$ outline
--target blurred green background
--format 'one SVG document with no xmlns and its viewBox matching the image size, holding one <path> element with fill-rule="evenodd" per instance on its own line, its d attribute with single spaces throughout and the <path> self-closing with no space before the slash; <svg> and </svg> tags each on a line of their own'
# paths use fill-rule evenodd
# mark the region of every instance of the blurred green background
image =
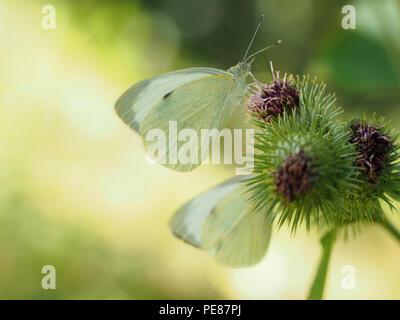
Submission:
<svg viewBox="0 0 400 320">
<path fill-rule="evenodd" d="M 168 220 L 175 210 L 187 200 L 234 174 L 234 167 L 209 165 L 185 174 L 147 163 L 140 137 L 124 125 L 114 113 L 113 103 L 131 84 L 144 78 L 181 68 L 205 66 L 227 69 L 242 58 L 260 15 L 265 14 L 265 22 L 256 39 L 253 51 L 281 38 L 285 44 L 266 53 L 278 70 L 290 73 L 309 73 L 325 81 L 329 89 L 337 93 L 341 105 L 352 115 L 377 112 L 390 118 L 395 126 L 400 127 L 400 1 L 390 0 L 334 1 L 296 0 L 192 0 L 46 1 L 1 0 L 0 8 L 0 299 L 81 299 L 85 298 L 124 299 L 305 299 L 319 253 L 318 234 L 299 232 L 294 239 L 285 229 L 275 232 L 269 252 L 262 264 L 248 269 L 234 270 L 216 264 L 210 256 L 175 239 L 167 227 Z M 397 243 L 378 227 L 367 227 L 361 236 L 335 245 L 326 294 L 327 299 L 400 299 L 400 249 Z M 357 14 L 357 30 L 343 30 L 341 8 L 346 4 L 354 4 Z M 57 273 L 57 290 L 43 290 L 41 269 L 46 264 L 54 265 Z M 48 3 L 56 7 L 56 30 L 43 30 L 41 8 Z M 342 267 L 349 264 L 356 268 L 356 289 L 344 291 Z M 255 76 L 264 83 L 271 78 L 264 58 L 258 58 L 253 67 Z"/>
</svg>

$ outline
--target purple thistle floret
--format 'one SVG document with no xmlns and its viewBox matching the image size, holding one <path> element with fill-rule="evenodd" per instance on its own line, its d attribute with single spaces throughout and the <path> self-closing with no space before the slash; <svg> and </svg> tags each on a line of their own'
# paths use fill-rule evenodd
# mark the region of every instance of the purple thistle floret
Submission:
<svg viewBox="0 0 400 320">
<path fill-rule="evenodd" d="M 289 155 L 287 159 L 283 163 L 278 171 L 274 173 L 275 191 L 281 195 L 287 204 L 293 201 L 297 197 L 302 195 L 312 188 L 311 176 L 311 171 L 313 158 L 307 156 L 303 148 L 300 152 L 293 156 Z"/>
<path fill-rule="evenodd" d="M 279 78 L 279 73 L 277 73 L 273 80 L 270 85 L 257 82 L 254 87 L 250 89 L 253 93 L 249 102 L 249 112 L 252 117 L 259 120 L 263 120 L 269 122 L 279 116 L 282 116 L 285 111 L 290 111 L 299 105 L 299 93 L 289 79 L 287 79 L 286 74 L 283 80 Z"/>
<path fill-rule="evenodd" d="M 369 182 L 373 184 L 377 183 L 378 177 L 385 167 L 391 151 L 393 147 L 393 144 L 390 136 L 381 132 L 381 128 L 369 124 L 365 124 L 360 121 L 355 121 L 351 126 L 352 134 L 349 141 L 355 145 L 360 157 L 356 158 L 355 164 L 363 169 L 364 174 L 368 177 Z"/>
</svg>

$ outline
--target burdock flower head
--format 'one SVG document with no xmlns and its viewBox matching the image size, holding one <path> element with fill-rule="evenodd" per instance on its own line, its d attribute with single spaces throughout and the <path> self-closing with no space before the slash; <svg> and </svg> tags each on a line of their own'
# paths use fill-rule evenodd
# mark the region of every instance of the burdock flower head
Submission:
<svg viewBox="0 0 400 320">
<path fill-rule="evenodd" d="M 250 200 L 256 207 L 264 211 L 266 215 L 273 215 L 279 226 L 286 224 L 290 226 L 293 232 L 304 223 L 308 230 L 320 221 L 332 222 L 337 209 L 343 209 L 345 196 L 350 185 L 356 186 L 355 180 L 356 172 L 353 163 L 356 157 L 353 147 L 349 142 L 349 135 L 345 129 L 345 124 L 334 119 L 342 111 L 335 103 L 335 96 L 325 92 L 325 85 L 305 77 L 296 79 L 294 85 L 299 94 L 299 105 L 289 113 L 285 113 L 275 121 L 270 122 L 256 121 L 255 147 L 256 151 L 254 166 L 254 176 L 248 180 Z"/>
<path fill-rule="evenodd" d="M 304 194 L 312 188 L 311 176 L 312 158 L 306 155 L 304 149 L 301 149 L 300 152 L 293 156 L 289 155 L 287 159 L 283 163 L 279 170 L 274 173 L 274 180 L 276 192 L 281 195 L 287 204 L 294 200 L 295 198 Z"/>
<path fill-rule="evenodd" d="M 353 163 L 356 169 L 356 177 L 359 182 L 356 188 L 350 188 L 346 198 L 345 210 L 338 211 L 335 218 L 342 224 L 378 223 L 385 223 L 386 216 L 381 206 L 381 202 L 385 202 L 391 209 L 395 209 L 393 200 L 400 201 L 400 177 L 399 154 L 398 155 L 399 145 L 396 143 L 399 133 L 390 128 L 384 118 L 376 118 L 375 116 L 370 119 L 365 118 L 349 121 L 347 129 L 350 132 L 349 141 L 356 153 L 356 157 Z"/>
<path fill-rule="evenodd" d="M 350 126 L 352 134 L 351 133 L 350 141 L 356 148 L 359 155 L 355 163 L 357 166 L 361 167 L 365 175 L 370 183 L 377 183 L 378 177 L 384 169 L 386 165 L 386 163 L 393 148 L 393 143 L 390 136 L 382 132 L 382 128 L 370 124 L 356 119 Z"/>
<path fill-rule="evenodd" d="M 283 79 L 280 79 L 279 72 L 274 73 L 273 68 L 271 63 L 271 71 L 273 79 L 270 84 L 264 84 L 256 81 L 253 87 L 250 89 L 253 94 L 250 98 L 248 110 L 252 118 L 258 120 L 262 120 L 269 122 L 273 119 L 283 115 L 284 111 L 289 112 L 299 105 L 299 93 L 295 86 L 293 77 L 284 75 Z"/>
</svg>

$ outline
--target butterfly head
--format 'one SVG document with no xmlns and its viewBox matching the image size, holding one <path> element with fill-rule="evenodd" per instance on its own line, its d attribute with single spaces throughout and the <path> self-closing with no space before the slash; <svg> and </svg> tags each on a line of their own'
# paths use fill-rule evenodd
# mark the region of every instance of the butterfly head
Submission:
<svg viewBox="0 0 400 320">
<path fill-rule="evenodd" d="M 241 62 L 236 65 L 230 68 L 228 71 L 229 72 L 232 74 L 235 79 L 242 78 L 247 78 L 251 70 L 251 64 L 246 62 Z"/>
</svg>

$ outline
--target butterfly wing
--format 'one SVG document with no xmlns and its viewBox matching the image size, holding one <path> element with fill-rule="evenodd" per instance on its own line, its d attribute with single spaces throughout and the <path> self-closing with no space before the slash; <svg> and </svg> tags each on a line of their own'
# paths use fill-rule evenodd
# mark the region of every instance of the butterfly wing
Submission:
<svg viewBox="0 0 400 320">
<path fill-rule="evenodd" d="M 179 209 L 172 218 L 169 225 L 175 236 L 197 247 L 207 250 L 220 263 L 233 267 L 244 267 L 253 265 L 261 261 L 267 251 L 271 235 L 272 227 L 271 218 L 266 218 L 265 214 L 253 211 L 248 201 L 241 182 L 249 177 L 237 176 L 213 188 L 192 200 Z"/>
<path fill-rule="evenodd" d="M 157 104 L 152 109 L 144 118 L 141 131 L 143 136 L 146 150 L 154 152 L 155 149 L 163 154 L 158 154 L 157 159 L 163 159 L 160 163 L 175 170 L 182 171 L 189 171 L 196 167 L 208 156 L 208 152 L 202 152 L 202 150 L 210 150 L 218 137 L 214 138 L 201 139 L 202 133 L 202 129 L 216 129 L 219 131 L 224 128 L 228 119 L 232 114 L 235 104 L 237 104 L 232 93 L 235 86 L 235 82 L 231 76 L 222 74 L 208 77 L 193 81 L 179 87 L 169 93 Z M 165 142 L 162 149 L 160 148 L 158 139 L 147 139 L 147 133 L 156 128 L 165 134 Z M 170 139 L 171 129 L 170 120 L 175 122 L 177 135 Z M 191 137 L 185 136 L 180 138 L 180 133 L 184 133 L 183 129 L 190 130 Z"/>
<path fill-rule="evenodd" d="M 182 206 L 173 216 L 169 222 L 169 226 L 175 236 L 192 245 L 198 247 L 202 247 L 202 231 L 205 221 L 212 211 L 223 198 L 239 186 L 240 181 L 244 180 L 245 176 L 237 176 L 219 185 L 196 197 Z"/>
<path fill-rule="evenodd" d="M 244 187 L 241 185 L 222 199 L 207 218 L 203 226 L 202 233 L 202 246 L 206 250 L 220 263 L 228 266 L 238 268 L 251 266 L 261 261 L 268 249 L 272 231 L 272 215 L 267 215 L 262 212 L 254 212 L 250 204 L 247 200 Z"/>
<path fill-rule="evenodd" d="M 123 121 L 140 134 L 142 121 L 153 107 L 167 94 L 173 90 L 187 83 L 210 76 L 223 74 L 230 75 L 226 71 L 210 68 L 191 68 L 168 73 L 141 81 L 129 88 L 117 101 L 115 105 L 116 112 Z"/>
</svg>

